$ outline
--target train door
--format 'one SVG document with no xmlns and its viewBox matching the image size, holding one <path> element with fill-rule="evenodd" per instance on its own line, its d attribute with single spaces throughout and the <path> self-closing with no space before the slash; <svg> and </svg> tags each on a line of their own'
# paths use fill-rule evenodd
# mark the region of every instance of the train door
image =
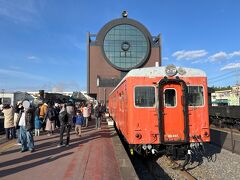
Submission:
<svg viewBox="0 0 240 180">
<path fill-rule="evenodd" d="M 184 93 L 186 92 L 184 88 L 182 83 L 175 83 L 177 82 L 171 83 L 171 81 L 168 83 L 164 83 L 160 88 L 159 101 L 161 105 L 159 107 L 160 116 L 159 119 L 159 128 L 161 140 L 162 143 L 183 142 L 187 140 L 188 136 L 188 123 L 187 112 L 188 112 L 185 105 L 186 103 L 186 99 L 187 95 Z"/>
</svg>

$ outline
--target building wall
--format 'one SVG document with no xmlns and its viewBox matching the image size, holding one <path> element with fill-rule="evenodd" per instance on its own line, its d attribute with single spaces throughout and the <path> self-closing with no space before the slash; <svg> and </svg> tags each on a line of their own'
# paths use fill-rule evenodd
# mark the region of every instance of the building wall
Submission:
<svg viewBox="0 0 240 180">
<path fill-rule="evenodd" d="M 216 91 L 216 92 L 211 94 L 211 98 L 214 106 L 216 106 L 220 104 L 218 103 L 223 103 L 223 102 L 230 106 L 239 106 L 240 104 L 240 92 L 233 88 L 232 90 L 228 90 Z"/>
<path fill-rule="evenodd" d="M 107 28 L 113 27 L 119 25 L 118 23 L 120 22 L 120 24 L 125 22 L 136 27 L 141 30 L 146 37 L 149 42 L 150 53 L 145 62 L 136 68 L 146 67 L 150 67 L 154 66 L 157 61 L 161 67 L 161 42 L 160 35 L 153 37 L 151 35 L 145 27 L 140 23 L 134 20 L 129 19 L 125 18 L 121 18 L 109 22 L 100 30 L 95 40 L 92 40 L 89 32 L 87 38 L 87 43 L 88 55 L 87 53 L 88 68 L 87 93 L 92 95 L 96 95 L 98 101 L 103 102 L 107 102 L 108 96 L 110 93 L 127 73 L 131 69 L 127 70 L 120 70 L 109 63 L 103 51 L 103 41 L 105 34 L 103 33 L 108 33 Z M 159 41 L 155 42 L 153 39 L 157 37 Z"/>
<path fill-rule="evenodd" d="M 104 58 L 101 51 L 101 47 L 99 46 L 90 46 L 90 58 L 89 62 L 90 68 L 89 74 L 90 86 L 90 92 L 88 93 L 95 94 L 99 94 L 100 91 L 102 94 L 103 89 L 106 88 L 107 90 L 107 96 L 114 88 L 115 87 L 97 87 L 97 79 L 98 75 L 101 79 L 109 79 L 109 81 L 115 81 L 119 82 L 122 78 L 121 77 L 121 71 L 118 70 L 114 68 L 109 64 L 107 62 Z M 141 67 L 150 67 L 155 66 L 156 61 L 157 63 L 158 61 L 161 66 L 161 62 L 159 59 L 160 56 L 160 52 L 159 48 L 152 48 L 150 57 L 148 61 Z M 102 97 L 101 100 L 103 100 Z"/>
</svg>

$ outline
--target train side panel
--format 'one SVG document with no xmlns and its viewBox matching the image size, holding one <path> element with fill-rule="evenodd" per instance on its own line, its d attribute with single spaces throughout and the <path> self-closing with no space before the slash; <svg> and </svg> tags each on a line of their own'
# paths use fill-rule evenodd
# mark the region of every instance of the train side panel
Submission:
<svg viewBox="0 0 240 180">
<path fill-rule="evenodd" d="M 116 91 L 113 92 L 109 98 L 109 111 L 111 116 L 115 122 L 116 126 L 124 136 L 129 134 L 128 133 L 129 126 L 128 119 L 128 98 L 126 81 L 124 81 L 119 87 Z"/>
<path fill-rule="evenodd" d="M 128 80 L 128 92 L 129 96 L 128 103 L 129 107 L 128 111 L 129 127 L 129 131 L 128 140 L 130 144 L 159 144 L 159 139 L 158 118 L 156 93 L 156 91 L 157 93 L 156 86 L 153 82 L 157 83 L 159 78 L 151 78 L 133 77 L 129 77 Z M 143 105 L 138 105 L 137 103 L 141 104 L 139 97 L 135 97 L 137 96 L 136 92 L 137 90 L 141 91 L 141 88 L 149 88 L 154 89 L 152 96 L 153 96 L 155 97 L 155 101 L 151 107 L 151 105 L 147 107 Z"/>
</svg>

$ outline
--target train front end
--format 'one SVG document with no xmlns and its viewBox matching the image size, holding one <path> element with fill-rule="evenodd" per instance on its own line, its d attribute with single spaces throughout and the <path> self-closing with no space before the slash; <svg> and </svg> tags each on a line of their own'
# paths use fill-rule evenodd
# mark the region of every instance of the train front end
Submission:
<svg viewBox="0 0 240 180">
<path fill-rule="evenodd" d="M 165 67 L 156 67 L 152 69 L 148 69 L 142 70 L 131 77 L 133 92 L 133 98 L 136 101 L 130 104 L 133 104 L 130 119 L 135 119 L 132 122 L 134 131 L 133 138 L 129 138 L 130 143 L 135 150 L 136 151 L 142 154 L 165 154 L 174 158 L 175 159 L 189 159 L 189 156 L 204 150 L 203 143 L 210 141 L 209 121 L 208 112 L 208 104 L 207 81 L 206 74 L 202 71 L 198 69 L 176 67 L 173 65 Z"/>
<path fill-rule="evenodd" d="M 204 72 L 200 70 L 187 68 L 177 68 L 172 65 L 165 68 L 166 76 L 158 82 L 158 99 L 159 103 L 158 110 L 159 117 L 158 115 L 160 143 L 165 145 L 166 154 L 171 156 L 176 159 L 179 159 L 183 157 L 188 161 L 193 154 L 202 153 L 204 149 L 203 143 L 211 141 L 210 140 L 208 109 L 207 79 Z"/>
</svg>

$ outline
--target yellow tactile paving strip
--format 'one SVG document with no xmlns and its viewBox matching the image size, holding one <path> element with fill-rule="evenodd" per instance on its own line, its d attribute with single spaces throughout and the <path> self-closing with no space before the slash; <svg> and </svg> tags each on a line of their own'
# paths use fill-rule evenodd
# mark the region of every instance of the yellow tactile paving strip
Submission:
<svg viewBox="0 0 240 180">
<path fill-rule="evenodd" d="M 13 147 L 17 145 L 15 145 L 16 143 L 16 142 L 12 140 L 12 141 L 7 142 L 1 145 L 0 146 L 0 154 L 4 152 Z"/>
</svg>

